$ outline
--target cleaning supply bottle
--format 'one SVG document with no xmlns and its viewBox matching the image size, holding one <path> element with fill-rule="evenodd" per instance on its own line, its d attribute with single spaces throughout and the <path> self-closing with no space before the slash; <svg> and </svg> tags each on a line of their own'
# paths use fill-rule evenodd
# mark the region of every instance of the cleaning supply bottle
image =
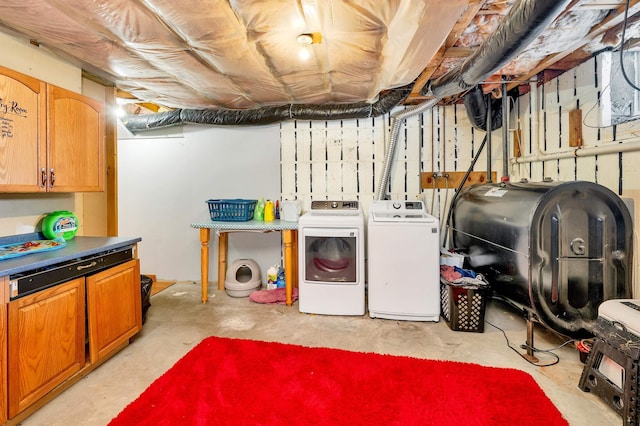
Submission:
<svg viewBox="0 0 640 426">
<path fill-rule="evenodd" d="M 46 238 L 51 240 L 62 237 L 66 241 L 73 239 L 78 230 L 79 224 L 77 216 L 72 212 L 65 210 L 61 210 L 52 212 L 46 215 L 42 223 L 42 233 Z"/>
<path fill-rule="evenodd" d="M 271 200 L 267 200 L 265 204 L 264 213 L 264 222 L 276 220 L 275 219 L 275 208 L 273 203 Z"/>
<path fill-rule="evenodd" d="M 256 204 L 254 211 L 253 219 L 257 221 L 263 221 L 264 219 L 265 202 L 263 198 L 259 198 Z"/>
</svg>

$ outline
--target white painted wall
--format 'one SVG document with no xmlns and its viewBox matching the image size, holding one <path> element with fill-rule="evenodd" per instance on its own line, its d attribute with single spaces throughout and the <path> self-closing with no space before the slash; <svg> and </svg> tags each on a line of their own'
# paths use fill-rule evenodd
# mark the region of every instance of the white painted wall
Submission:
<svg viewBox="0 0 640 426">
<path fill-rule="evenodd" d="M 119 236 L 142 237 L 139 249 L 142 273 L 154 274 L 161 279 L 200 281 L 200 251 L 199 230 L 190 227 L 191 223 L 210 220 L 206 200 L 232 198 L 257 199 L 261 197 L 275 200 L 280 198 L 280 177 L 279 126 L 232 127 L 186 125 L 164 129 L 134 137 L 121 134 L 118 143 L 119 197 Z M 281 233 L 269 233 L 232 233 L 229 238 L 228 265 L 235 259 L 245 258 L 254 259 L 259 265 L 264 283 L 268 266 L 281 263 Z M 210 282 L 217 281 L 217 239 L 213 231 L 210 246 Z"/>
</svg>

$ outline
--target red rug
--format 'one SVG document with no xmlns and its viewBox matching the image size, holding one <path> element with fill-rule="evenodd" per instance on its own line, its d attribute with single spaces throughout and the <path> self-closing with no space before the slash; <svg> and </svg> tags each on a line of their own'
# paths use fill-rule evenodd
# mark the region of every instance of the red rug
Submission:
<svg viewBox="0 0 640 426">
<path fill-rule="evenodd" d="M 200 343 L 157 380 L 113 420 L 111 425 L 401 425 L 567 425 L 565 420 L 529 374 L 518 370 L 486 367 L 473 364 L 419 359 L 405 357 L 235 339 L 209 337 Z"/>
</svg>

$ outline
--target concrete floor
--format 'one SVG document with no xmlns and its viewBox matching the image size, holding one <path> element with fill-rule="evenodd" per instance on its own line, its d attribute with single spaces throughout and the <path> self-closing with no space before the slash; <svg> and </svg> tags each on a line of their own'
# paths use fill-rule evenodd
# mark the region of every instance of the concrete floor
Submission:
<svg viewBox="0 0 640 426">
<path fill-rule="evenodd" d="M 244 298 L 232 298 L 212 287 L 209 304 L 200 304 L 200 285 L 192 282 L 179 282 L 152 297 L 147 320 L 142 330 L 129 346 L 24 421 L 22 425 L 105 425 L 157 378 L 204 338 L 211 335 L 319 346 L 437 359 L 471 362 L 483 365 L 519 369 L 530 373 L 571 425 L 618 425 L 622 423 L 621 417 L 594 395 L 582 392 L 577 386 L 583 367 L 575 347 L 568 345 L 553 351 L 561 358 L 558 364 L 548 367 L 538 367 L 531 365 L 509 348 L 502 332 L 486 323 L 484 333 L 453 332 L 445 322 L 414 322 L 356 317 L 329 316 L 300 314 L 296 302 L 293 307 L 255 304 Z M 504 329 L 512 345 L 517 348 L 526 341 L 526 326 L 524 320 L 499 301 L 489 301 L 486 310 L 486 320 Z M 542 349 L 555 348 L 564 342 L 536 325 L 534 345 Z M 552 359 L 540 356 L 541 363 Z M 526 399 L 527 395 L 512 396 Z"/>
</svg>

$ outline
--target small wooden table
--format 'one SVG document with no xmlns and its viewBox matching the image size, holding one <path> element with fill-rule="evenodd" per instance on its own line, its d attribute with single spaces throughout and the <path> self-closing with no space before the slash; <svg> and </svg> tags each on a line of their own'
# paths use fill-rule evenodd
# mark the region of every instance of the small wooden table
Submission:
<svg viewBox="0 0 640 426">
<path fill-rule="evenodd" d="M 292 289 L 298 285 L 298 261 L 297 234 L 298 222 L 293 222 L 278 220 L 268 222 L 252 220 L 248 221 L 217 221 L 205 220 L 191 224 L 192 228 L 200 229 L 201 257 L 202 303 L 206 303 L 208 299 L 209 261 L 209 250 L 210 230 L 215 229 L 218 235 L 218 289 L 223 291 L 226 277 L 228 238 L 228 232 L 261 231 L 265 232 L 282 231 L 286 293 L 286 306 L 292 306 Z"/>
</svg>

